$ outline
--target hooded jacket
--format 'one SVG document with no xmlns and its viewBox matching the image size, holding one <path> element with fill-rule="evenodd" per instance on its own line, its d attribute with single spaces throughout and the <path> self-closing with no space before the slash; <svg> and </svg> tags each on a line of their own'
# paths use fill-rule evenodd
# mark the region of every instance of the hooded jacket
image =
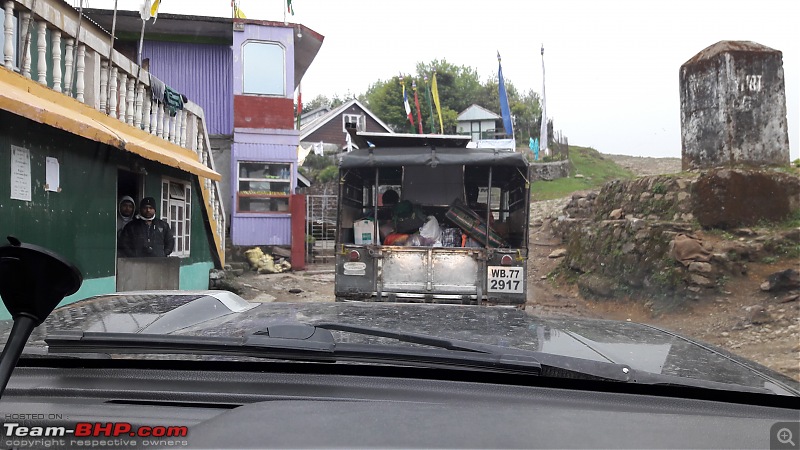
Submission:
<svg viewBox="0 0 800 450">
<path fill-rule="evenodd" d="M 134 219 L 136 212 L 136 203 L 132 197 L 128 196 L 123 196 L 120 200 L 118 204 L 117 231 L 118 238 L 123 228 Z M 130 201 L 133 205 L 133 209 L 131 215 L 128 217 L 123 216 L 120 211 L 122 203 L 126 201 Z"/>
</svg>

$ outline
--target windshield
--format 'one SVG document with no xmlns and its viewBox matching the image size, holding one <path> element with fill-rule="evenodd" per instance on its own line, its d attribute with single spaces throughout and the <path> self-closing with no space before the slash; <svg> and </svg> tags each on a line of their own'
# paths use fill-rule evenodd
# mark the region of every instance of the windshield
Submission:
<svg viewBox="0 0 800 450">
<path fill-rule="evenodd" d="M 335 343 L 443 352 L 436 341 L 492 345 L 487 354 L 559 355 L 654 374 L 756 388 L 797 387 L 800 332 L 800 140 L 798 136 L 800 44 L 784 31 L 794 26 L 787 3 L 676 2 L 586 1 L 473 3 L 452 1 L 390 3 L 307 0 L 284 2 L 155 2 L 144 12 L 137 1 L 39 0 L 63 12 L 64 21 L 42 14 L 29 21 L 30 3 L 11 0 L 2 12 L 0 87 L 0 173 L 0 232 L 59 254 L 78 268 L 83 281 L 34 332 L 22 357 L 56 357 L 47 337 L 79 332 L 139 335 L 134 351 L 97 351 L 112 358 L 219 358 L 202 350 L 148 351 L 148 345 L 171 345 L 159 337 L 235 338 L 244 345 L 262 346 L 271 326 L 332 324 Z M 0 308 L 0 333 L 10 335 L 12 313 Z M 224 354 L 228 360 L 259 360 L 250 346 L 247 352 Z M 5 284 L 14 279 L 10 261 L 0 261 Z M 371 328 L 376 334 L 340 330 L 337 326 Z M 385 330 L 415 335 L 387 337 Z"/>
</svg>

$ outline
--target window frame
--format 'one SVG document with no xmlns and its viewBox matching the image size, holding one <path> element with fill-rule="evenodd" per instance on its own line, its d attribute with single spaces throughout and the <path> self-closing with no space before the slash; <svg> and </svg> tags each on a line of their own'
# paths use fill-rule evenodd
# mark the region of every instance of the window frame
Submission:
<svg viewBox="0 0 800 450">
<path fill-rule="evenodd" d="M 235 192 L 236 204 L 236 212 L 246 214 L 290 214 L 291 208 L 292 181 L 294 166 L 294 162 L 282 161 L 240 160 L 237 163 Z M 270 178 L 276 176 L 265 174 L 261 177 L 243 176 L 243 164 L 261 164 L 266 167 L 275 166 L 279 175 L 282 170 L 287 170 L 288 177 L 282 178 Z M 288 184 L 288 193 L 279 194 L 269 191 L 250 193 L 244 193 L 241 189 L 241 182 L 270 183 L 270 189 L 273 187 L 271 183 L 278 183 L 285 188 Z M 264 210 L 242 209 L 242 199 L 252 199 L 265 201 L 270 200 L 270 209 L 272 204 L 276 204 L 276 210 Z M 285 210 L 277 210 L 281 205 L 285 205 Z"/>
<path fill-rule="evenodd" d="M 342 114 L 342 130 L 347 133 L 347 126 L 346 128 L 347 123 L 353 123 L 348 121 L 349 118 L 356 118 L 356 131 L 366 131 L 366 120 L 364 114 Z"/>
<path fill-rule="evenodd" d="M 247 40 L 242 44 L 241 49 L 242 84 L 242 95 L 264 96 L 275 97 L 286 97 L 287 93 L 286 54 L 287 49 L 283 44 L 274 41 L 256 40 Z M 247 77 L 248 73 L 247 66 L 247 57 L 246 50 L 248 45 L 268 45 L 278 47 L 281 51 L 281 58 L 280 69 L 282 88 L 280 93 L 274 92 L 262 92 L 248 91 L 247 86 Z"/>
<path fill-rule="evenodd" d="M 183 258 L 187 258 L 191 256 L 191 245 L 192 239 L 191 235 L 192 217 L 192 182 L 169 177 L 162 177 L 161 183 L 160 212 L 159 217 L 170 225 L 175 241 L 175 247 L 173 251 L 169 256 Z M 174 185 L 179 185 L 183 187 L 182 192 L 184 198 L 178 198 L 177 194 L 173 197 L 171 187 Z M 174 205 L 182 217 L 172 220 L 171 214 Z"/>
</svg>

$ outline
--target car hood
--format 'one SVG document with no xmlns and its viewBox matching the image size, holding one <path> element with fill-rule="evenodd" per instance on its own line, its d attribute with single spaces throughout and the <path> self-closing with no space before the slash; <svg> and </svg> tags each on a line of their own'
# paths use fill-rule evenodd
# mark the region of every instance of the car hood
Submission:
<svg viewBox="0 0 800 450">
<path fill-rule="evenodd" d="M 427 304 L 380 303 L 337 303 L 329 302 L 307 303 L 250 303 L 224 290 L 192 293 L 146 292 L 93 297 L 56 309 L 46 321 L 35 330 L 25 351 L 32 353 L 47 351 L 43 339 L 48 333 L 71 330 L 129 333 L 186 335 L 216 337 L 245 337 L 274 325 L 296 323 L 310 324 L 330 322 L 407 332 L 628 365 L 636 370 L 777 390 L 787 387 L 798 391 L 797 381 L 711 345 L 644 324 L 604 320 L 537 317 L 515 308 Z M 396 341 L 349 333 L 339 333 L 336 338 L 349 343 L 387 343 L 406 345 Z M 6 336 L 11 327 L 10 321 L 0 322 L 0 330 Z"/>
</svg>

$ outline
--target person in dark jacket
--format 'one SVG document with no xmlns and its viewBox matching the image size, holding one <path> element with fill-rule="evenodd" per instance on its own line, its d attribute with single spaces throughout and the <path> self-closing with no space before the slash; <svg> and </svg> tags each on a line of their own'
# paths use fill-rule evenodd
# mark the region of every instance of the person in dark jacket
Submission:
<svg viewBox="0 0 800 450">
<path fill-rule="evenodd" d="M 140 203 L 140 210 L 136 218 L 123 228 L 119 241 L 119 252 L 121 257 L 166 257 L 174 251 L 174 238 L 173 233 L 168 223 L 156 217 L 155 200 L 151 197 L 145 197 Z"/>
</svg>

